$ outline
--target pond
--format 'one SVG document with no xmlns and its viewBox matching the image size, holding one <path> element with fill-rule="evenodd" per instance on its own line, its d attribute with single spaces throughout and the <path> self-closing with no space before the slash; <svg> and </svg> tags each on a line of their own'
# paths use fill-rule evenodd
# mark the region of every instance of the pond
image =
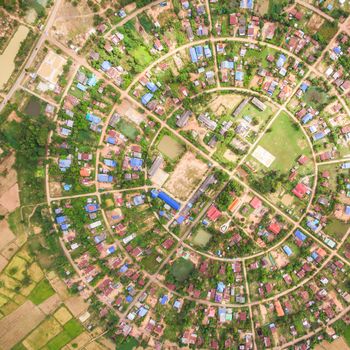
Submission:
<svg viewBox="0 0 350 350">
<path fill-rule="evenodd" d="M 0 89 L 4 88 L 5 85 L 11 76 L 15 68 L 15 59 L 18 52 L 20 48 L 21 44 L 26 38 L 28 34 L 29 30 L 26 26 L 20 25 L 2 55 L 0 55 L 0 66 L 6 69 L 1 69 L 0 80 Z"/>
<path fill-rule="evenodd" d="M 172 160 L 175 160 L 183 153 L 184 149 L 182 145 L 177 141 L 173 138 L 167 135 L 164 135 L 160 141 L 158 145 L 158 150 L 164 154 L 166 156 Z"/>
<path fill-rule="evenodd" d="M 36 117 L 40 115 L 42 106 L 40 101 L 36 98 L 35 97 L 31 97 L 28 102 L 24 110 L 24 113 L 30 116 Z"/>
</svg>

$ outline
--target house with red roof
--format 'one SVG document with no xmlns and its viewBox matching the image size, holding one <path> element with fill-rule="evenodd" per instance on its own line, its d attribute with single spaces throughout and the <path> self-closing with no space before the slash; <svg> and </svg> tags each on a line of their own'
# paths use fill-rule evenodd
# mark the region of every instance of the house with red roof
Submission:
<svg viewBox="0 0 350 350">
<path fill-rule="evenodd" d="M 274 234 L 277 235 L 280 233 L 281 229 L 280 225 L 276 222 L 272 222 L 268 227 L 268 231 L 269 231 Z"/>
<path fill-rule="evenodd" d="M 292 191 L 294 195 L 298 197 L 299 199 L 303 199 L 305 195 L 308 191 L 308 188 L 302 183 L 298 183 Z"/>
<path fill-rule="evenodd" d="M 257 209 L 261 207 L 262 205 L 262 201 L 257 197 L 255 197 L 251 200 L 250 205 L 253 209 Z"/>
<path fill-rule="evenodd" d="M 214 222 L 221 216 L 221 212 L 217 209 L 215 205 L 212 205 L 209 209 L 207 213 L 207 215 L 208 219 Z"/>
</svg>

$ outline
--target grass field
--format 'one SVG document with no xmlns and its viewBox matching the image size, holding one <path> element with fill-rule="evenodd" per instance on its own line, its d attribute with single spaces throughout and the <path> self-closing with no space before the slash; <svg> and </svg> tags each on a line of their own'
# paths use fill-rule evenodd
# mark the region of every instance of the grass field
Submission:
<svg viewBox="0 0 350 350">
<path fill-rule="evenodd" d="M 341 221 L 335 218 L 331 218 L 326 226 L 325 226 L 324 230 L 326 234 L 331 236 L 340 241 L 345 234 L 349 228 L 349 224 Z"/>
<path fill-rule="evenodd" d="M 30 300 L 35 304 L 37 305 L 41 303 L 47 299 L 55 293 L 50 284 L 46 279 L 43 279 L 43 280 L 39 282 L 32 292 L 30 294 L 28 298 Z"/>
<path fill-rule="evenodd" d="M 170 160 L 175 160 L 184 152 L 184 148 L 183 145 L 174 138 L 170 136 L 166 135 L 164 135 L 161 139 L 157 147 L 159 151 L 163 153 L 166 157 L 170 158 Z"/>
<path fill-rule="evenodd" d="M 138 130 L 132 125 L 123 119 L 122 118 L 119 122 L 119 125 L 118 125 L 121 132 L 122 133 L 128 138 L 133 141 L 137 137 L 138 133 Z"/>
<path fill-rule="evenodd" d="M 182 282 L 186 280 L 189 276 L 192 271 L 193 271 L 194 267 L 193 263 L 183 258 L 181 258 L 174 262 L 174 263 L 171 268 L 171 272 L 176 279 L 177 281 Z"/>
<path fill-rule="evenodd" d="M 259 144 L 261 146 L 269 152 L 276 158 L 269 169 L 281 171 L 283 173 L 288 173 L 300 155 L 305 155 L 311 159 L 311 150 L 305 136 L 301 130 L 290 118 L 286 113 L 282 112 L 277 118 L 272 125 L 269 132 L 264 135 Z"/>
<path fill-rule="evenodd" d="M 193 243 L 203 248 L 207 245 L 210 240 L 212 236 L 210 233 L 200 228 L 193 238 Z"/>
</svg>

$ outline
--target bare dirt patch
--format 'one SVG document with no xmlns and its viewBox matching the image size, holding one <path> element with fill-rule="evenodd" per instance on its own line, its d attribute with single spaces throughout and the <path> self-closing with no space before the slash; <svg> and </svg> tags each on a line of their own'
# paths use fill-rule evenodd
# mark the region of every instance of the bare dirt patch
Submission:
<svg viewBox="0 0 350 350">
<path fill-rule="evenodd" d="M 6 247 L 2 250 L 1 254 L 7 259 L 9 260 L 15 254 L 19 248 L 19 246 L 14 242 L 11 243 L 6 245 Z M 0 229 L 1 231 L 1 227 Z"/>
<path fill-rule="evenodd" d="M 20 204 L 17 182 L 17 174 L 13 166 L 15 162 L 15 154 L 13 153 L 7 157 L 1 162 L 0 167 L 0 210 L 6 212 L 2 214 L 5 214 L 11 212 L 17 208 Z"/>
<path fill-rule="evenodd" d="M 4 249 L 7 246 L 16 238 L 12 231 L 11 230 L 7 221 L 8 220 L 1 220 L 0 223 L 0 233 L 1 231 L 0 238 L 0 251 Z"/>
<path fill-rule="evenodd" d="M 187 199 L 194 187 L 199 183 L 203 176 L 206 172 L 208 168 L 207 164 L 196 158 L 195 154 L 188 152 L 185 154 L 177 165 L 173 173 L 170 177 L 166 184 L 165 188 L 171 193 L 175 195 L 179 199 L 183 200 Z"/>
<path fill-rule="evenodd" d="M 228 110 L 234 109 L 241 101 L 242 100 L 242 96 L 241 95 L 233 94 L 224 94 L 226 95 L 221 95 L 215 96 L 215 98 L 210 102 L 209 106 L 215 114 L 219 114 L 219 115 L 224 113 Z"/>
<path fill-rule="evenodd" d="M 287 265 L 289 261 L 286 255 L 280 252 L 274 251 L 272 251 L 271 254 L 273 257 L 273 258 L 275 261 L 278 268 L 282 268 Z"/>
<path fill-rule="evenodd" d="M 261 16 L 267 14 L 269 6 L 269 0 L 264 0 L 260 1 L 257 1 L 256 4 L 256 12 Z"/>
<path fill-rule="evenodd" d="M 93 13 L 87 5 L 85 0 L 79 1 L 79 6 L 73 6 L 67 1 L 61 6 L 55 22 L 53 27 L 54 35 L 57 39 L 64 43 L 70 40 L 72 40 L 74 44 L 78 46 L 82 46 L 85 42 L 89 35 L 88 33 L 93 27 Z"/>
<path fill-rule="evenodd" d="M 88 332 L 84 332 L 81 334 L 76 338 L 72 340 L 70 344 L 76 344 L 78 345 L 73 348 L 77 348 L 80 349 L 82 348 L 91 341 L 91 337 Z M 69 349 L 73 349 L 72 345 L 71 347 L 70 345 Z"/>
<path fill-rule="evenodd" d="M 1 348 L 4 350 L 10 349 L 22 339 L 35 328 L 45 318 L 45 314 L 37 307 L 30 301 L 26 301 L 26 302 L 9 315 L 4 318 L 0 321 L 0 338 Z"/>
<path fill-rule="evenodd" d="M 49 279 L 51 285 L 56 292 L 60 297 L 63 300 L 65 300 L 69 298 L 69 296 L 70 296 L 66 286 L 63 281 L 56 276 L 52 276 L 48 275 L 48 279 Z"/>
<path fill-rule="evenodd" d="M 62 307 L 56 311 L 54 315 L 54 316 L 61 325 L 63 325 L 69 321 L 72 317 L 72 316 L 68 310 L 64 307 Z"/>
<path fill-rule="evenodd" d="M 8 262 L 8 260 L 2 256 L 0 254 L 0 274 L 2 271 L 6 266 Z"/>
<path fill-rule="evenodd" d="M 5 208 L 8 213 L 10 213 L 20 206 L 19 189 L 18 185 L 16 182 L 14 185 L 10 187 L 7 191 L 3 192 L 3 193 L 0 198 L 0 207 Z"/>
<path fill-rule="evenodd" d="M 81 314 L 87 311 L 89 305 L 83 300 L 83 298 L 77 296 L 73 296 L 71 297 L 65 301 L 65 303 L 67 307 L 74 316 L 77 317 Z"/>
<path fill-rule="evenodd" d="M 310 19 L 307 25 L 308 29 L 309 29 L 311 34 L 315 34 L 318 30 L 323 24 L 325 20 L 322 17 L 315 13 L 314 12 Z"/>
<path fill-rule="evenodd" d="M 61 303 L 61 300 L 57 294 L 54 294 L 39 305 L 39 307 L 44 313 L 48 315 L 58 308 Z"/>
<path fill-rule="evenodd" d="M 139 125 L 145 120 L 145 116 L 138 112 L 136 107 L 130 102 L 128 100 L 124 99 L 121 104 L 117 106 L 116 111 L 119 115 L 125 116 L 130 120 L 136 124 Z"/>
<path fill-rule="evenodd" d="M 340 337 L 331 343 L 324 341 L 319 344 L 315 347 L 315 350 L 350 350 L 350 348 L 345 341 L 343 337 Z"/>
<path fill-rule="evenodd" d="M 58 197 L 62 195 L 62 192 L 61 183 L 57 182 L 50 182 L 49 185 L 50 196 L 54 197 Z"/>
</svg>

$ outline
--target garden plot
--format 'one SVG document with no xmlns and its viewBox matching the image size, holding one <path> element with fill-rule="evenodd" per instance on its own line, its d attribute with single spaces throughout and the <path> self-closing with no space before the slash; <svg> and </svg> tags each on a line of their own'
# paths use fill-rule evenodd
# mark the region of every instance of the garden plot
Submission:
<svg viewBox="0 0 350 350">
<path fill-rule="evenodd" d="M 173 173 L 170 177 L 165 186 L 165 189 L 176 196 L 178 198 L 182 200 L 186 200 L 195 187 L 200 181 L 206 172 L 208 168 L 207 164 L 203 163 L 201 160 L 196 158 L 195 153 L 187 152 L 182 158 L 176 167 Z"/>
</svg>

